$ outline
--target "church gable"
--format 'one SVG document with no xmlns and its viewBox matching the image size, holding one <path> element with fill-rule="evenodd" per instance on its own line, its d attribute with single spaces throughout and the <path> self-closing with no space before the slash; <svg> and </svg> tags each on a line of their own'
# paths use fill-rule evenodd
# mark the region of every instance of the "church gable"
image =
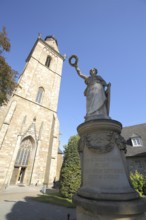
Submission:
<svg viewBox="0 0 146 220">
<path fill-rule="evenodd" d="M 24 133 L 23 135 L 22 133 L 22 139 L 27 138 L 25 137 L 31 136 L 35 141 L 36 143 L 37 139 L 36 130 L 36 126 L 34 122 L 33 122 Z"/>
</svg>

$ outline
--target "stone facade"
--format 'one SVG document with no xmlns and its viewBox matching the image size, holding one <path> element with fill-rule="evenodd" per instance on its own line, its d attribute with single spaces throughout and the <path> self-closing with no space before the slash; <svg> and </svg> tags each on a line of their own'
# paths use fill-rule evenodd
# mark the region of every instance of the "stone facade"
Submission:
<svg viewBox="0 0 146 220">
<path fill-rule="evenodd" d="M 138 172 L 142 174 L 146 177 L 146 154 L 145 156 L 135 157 L 137 156 L 133 157 L 135 156 L 131 157 L 127 157 L 126 160 L 127 158 L 128 169 L 129 167 L 129 172 L 133 172 L 133 173 L 137 170 Z"/>
<path fill-rule="evenodd" d="M 0 186 L 1 189 L 11 184 L 15 184 L 20 183 L 28 185 L 33 184 L 51 186 L 53 185 L 54 178 L 56 178 L 57 160 L 59 141 L 59 123 L 57 115 L 57 108 L 59 93 L 64 57 L 59 52 L 57 42 L 55 38 L 49 35 L 45 40 L 38 38 L 33 47 L 26 61 L 26 64 L 23 72 L 20 77 L 17 89 L 14 92 L 7 105 L 2 106 L 0 110 Z M 49 57 L 49 62 L 46 61 Z"/>
</svg>

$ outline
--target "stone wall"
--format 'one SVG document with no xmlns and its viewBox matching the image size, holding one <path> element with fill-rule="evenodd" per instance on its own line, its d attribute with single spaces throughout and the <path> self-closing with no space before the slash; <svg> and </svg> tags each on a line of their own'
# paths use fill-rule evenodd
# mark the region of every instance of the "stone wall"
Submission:
<svg viewBox="0 0 146 220">
<path fill-rule="evenodd" d="M 63 155 L 62 154 L 58 154 L 57 158 L 58 157 L 57 161 L 58 159 L 57 168 L 56 177 L 56 181 L 59 181 L 60 177 L 60 173 L 63 162 Z"/>
<path fill-rule="evenodd" d="M 129 172 L 132 171 L 130 172 L 135 172 L 136 170 L 142 174 L 146 177 L 146 158 L 144 157 L 128 157 L 126 158 L 129 171 Z"/>
</svg>

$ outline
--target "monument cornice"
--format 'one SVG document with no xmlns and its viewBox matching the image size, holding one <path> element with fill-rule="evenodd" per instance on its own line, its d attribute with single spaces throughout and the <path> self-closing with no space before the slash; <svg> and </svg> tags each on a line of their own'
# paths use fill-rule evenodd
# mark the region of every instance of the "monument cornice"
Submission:
<svg viewBox="0 0 146 220">
<path fill-rule="evenodd" d="M 81 124 L 77 127 L 77 132 L 78 130 L 79 135 L 88 134 L 88 133 L 100 130 L 100 131 L 103 130 L 109 130 L 109 129 L 113 131 L 115 131 L 119 133 L 121 132 L 122 128 L 122 124 L 119 122 L 115 120 L 109 119 L 95 119 L 97 120 L 93 120 L 85 122 Z"/>
</svg>

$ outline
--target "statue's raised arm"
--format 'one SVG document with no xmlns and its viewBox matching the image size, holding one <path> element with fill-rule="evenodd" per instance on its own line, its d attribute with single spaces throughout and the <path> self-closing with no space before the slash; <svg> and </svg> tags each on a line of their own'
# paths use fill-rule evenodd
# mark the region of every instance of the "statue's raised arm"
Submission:
<svg viewBox="0 0 146 220">
<path fill-rule="evenodd" d="M 69 59 L 69 62 L 72 67 L 74 67 L 77 72 L 78 75 L 85 80 L 88 78 L 86 75 L 82 74 L 78 66 L 78 57 L 76 55 L 72 55 Z"/>
<path fill-rule="evenodd" d="M 101 76 L 97 75 L 98 71 L 94 68 L 90 70 L 90 76 L 87 76 L 81 73 L 80 69 L 78 67 L 78 58 L 76 55 L 72 55 L 69 59 L 69 61 L 70 65 L 74 67 L 76 70 L 79 76 L 84 79 L 87 86 L 84 92 L 84 94 L 86 97 L 86 114 L 85 119 L 86 121 L 96 119 L 109 119 L 109 115 L 110 99 L 110 88 L 111 84 L 109 83 L 108 85 L 106 82 Z"/>
</svg>

